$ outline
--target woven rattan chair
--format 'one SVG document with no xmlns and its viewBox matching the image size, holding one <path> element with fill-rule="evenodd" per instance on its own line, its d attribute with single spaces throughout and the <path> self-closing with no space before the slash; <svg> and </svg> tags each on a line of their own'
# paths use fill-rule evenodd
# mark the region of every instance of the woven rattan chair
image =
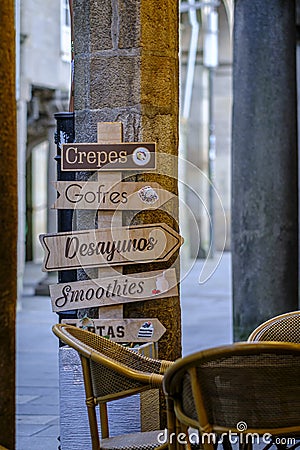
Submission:
<svg viewBox="0 0 300 450">
<path fill-rule="evenodd" d="M 187 426 L 200 431 L 199 440 L 206 450 L 212 450 L 215 444 L 221 440 L 228 445 L 242 436 L 240 443 L 251 444 L 251 433 L 257 433 L 253 436 L 255 445 L 260 435 L 260 446 L 269 444 L 272 434 L 275 444 L 283 443 L 282 437 L 292 439 L 300 438 L 300 345 L 288 343 L 250 343 L 244 342 L 202 351 L 177 360 L 166 372 L 163 383 L 167 404 L 169 443 L 169 449 L 184 448 L 179 443 L 185 441 L 194 444 L 196 439 L 195 432 L 186 438 L 182 434 Z"/>
<path fill-rule="evenodd" d="M 152 388 L 162 388 L 163 373 L 173 363 L 166 361 L 155 360 L 136 353 L 125 347 L 93 333 L 74 326 L 62 324 L 53 325 L 53 333 L 66 344 L 73 348 L 79 353 L 82 365 L 89 422 L 93 450 L 105 449 L 140 450 L 167 448 L 160 445 L 157 438 L 159 431 L 133 433 L 109 438 L 109 427 L 106 404 L 107 402 L 139 393 Z M 100 409 L 101 439 L 100 443 L 96 413 L 97 404 Z"/>
<path fill-rule="evenodd" d="M 249 342 L 268 341 L 274 341 L 289 342 L 300 343 L 300 311 L 294 311 L 279 315 L 268 320 L 257 327 L 250 335 L 248 339 Z"/>
</svg>

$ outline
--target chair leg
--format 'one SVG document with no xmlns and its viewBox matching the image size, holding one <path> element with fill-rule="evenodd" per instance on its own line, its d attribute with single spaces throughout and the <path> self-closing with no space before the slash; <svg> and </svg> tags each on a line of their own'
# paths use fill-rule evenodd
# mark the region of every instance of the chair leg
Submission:
<svg viewBox="0 0 300 450">
<path fill-rule="evenodd" d="M 246 443 L 239 443 L 239 450 L 252 450 L 253 448 L 253 443 L 250 441 Z"/>
<path fill-rule="evenodd" d="M 167 415 L 167 429 L 168 449 L 171 450 L 176 450 L 176 420 L 174 410 L 174 405 L 173 400 L 171 397 L 167 397 L 166 399 Z"/>
<path fill-rule="evenodd" d="M 287 448 L 290 450 L 294 450 L 300 446 L 300 441 L 299 441 L 297 442 L 292 446 Z M 298 438 L 295 439 L 298 440 Z"/>
<path fill-rule="evenodd" d="M 94 397 L 86 398 L 86 402 L 88 415 L 90 430 L 92 442 L 92 450 L 99 450 L 100 448 L 100 443 L 99 436 L 97 419 L 96 412 L 96 406 L 94 402 Z"/>
<path fill-rule="evenodd" d="M 101 429 L 101 433 L 102 439 L 104 439 L 109 437 L 109 426 L 108 422 L 107 405 L 106 403 L 100 403 L 99 407 L 100 411 L 100 417 Z"/>
<path fill-rule="evenodd" d="M 199 450 L 200 448 L 200 447 L 196 445 L 192 445 L 189 439 L 189 427 L 185 426 L 182 426 L 181 429 L 181 431 L 185 437 L 186 444 L 185 445 L 185 449 L 188 450 Z"/>
<path fill-rule="evenodd" d="M 98 426 L 96 412 L 96 405 L 94 399 L 92 386 L 92 382 L 90 376 L 89 362 L 84 356 L 80 355 L 82 365 L 84 382 L 85 387 L 86 399 L 86 403 L 88 415 L 90 430 L 92 445 L 92 450 L 100 450 L 100 444 Z"/>
<path fill-rule="evenodd" d="M 223 449 L 226 450 L 232 450 L 232 446 L 228 436 L 227 434 L 223 436 Z"/>
<path fill-rule="evenodd" d="M 182 450 L 187 447 L 186 446 L 180 443 L 178 437 L 179 437 L 181 432 L 183 432 L 181 425 L 177 418 L 175 418 L 175 435 L 173 438 L 175 441 L 176 449 L 178 450 Z"/>
</svg>

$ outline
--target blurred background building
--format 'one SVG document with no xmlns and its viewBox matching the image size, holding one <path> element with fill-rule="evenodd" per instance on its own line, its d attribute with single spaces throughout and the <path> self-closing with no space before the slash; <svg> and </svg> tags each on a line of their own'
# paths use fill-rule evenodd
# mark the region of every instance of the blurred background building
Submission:
<svg viewBox="0 0 300 450">
<path fill-rule="evenodd" d="M 181 2 L 180 46 L 181 120 L 181 130 L 180 149 L 181 155 L 201 170 L 196 172 L 191 166 L 186 170 L 184 176 L 187 185 L 186 194 L 186 201 L 193 212 L 185 231 L 190 242 L 197 242 L 199 230 L 200 232 L 200 246 L 189 245 L 190 256 L 203 258 L 207 256 L 211 243 L 215 251 L 222 251 L 224 247 L 224 222 L 228 223 L 225 250 L 230 250 L 230 163 L 231 141 L 232 58 L 231 36 L 233 7 L 233 1 L 208 1 L 200 2 L 193 0 Z M 211 190 L 210 181 L 214 184 L 222 202 L 217 201 L 215 192 Z M 215 239 L 212 244 L 212 231 Z"/>
<path fill-rule="evenodd" d="M 69 7 L 68 0 L 16 0 L 17 78 L 18 134 L 19 206 L 19 237 L 18 250 L 19 284 L 21 288 L 25 260 L 40 260 L 41 252 L 37 235 L 50 229 L 55 230 L 55 216 L 49 209 L 49 204 L 56 195 L 54 189 L 49 186 L 49 181 L 55 180 L 56 171 L 54 157 L 56 153 L 53 140 L 55 128 L 54 113 L 68 109 L 70 77 L 71 39 Z"/>
<path fill-rule="evenodd" d="M 207 256 L 212 237 L 212 226 L 214 231 L 214 250 L 221 251 L 224 246 L 224 220 L 230 225 L 230 164 L 232 52 L 231 39 L 233 0 L 220 1 L 214 0 L 206 1 L 185 0 L 180 3 L 180 27 L 181 133 L 180 156 L 191 162 L 193 166 L 183 165 L 183 184 L 187 186 L 182 191 L 193 217 L 185 222 L 182 233 L 188 242 L 193 242 L 200 237 L 200 246 L 188 245 L 188 257 L 199 258 Z M 57 194 L 49 182 L 56 180 L 56 171 L 54 135 L 55 129 L 54 112 L 68 111 L 70 84 L 71 36 L 69 6 L 68 0 L 16 0 L 18 136 L 19 174 L 19 283 L 21 287 L 25 261 L 40 261 L 43 255 L 38 239 L 39 233 L 56 231 L 55 211 L 49 209 Z M 215 202 L 211 195 L 209 178 L 215 185 L 222 202 Z M 225 249 L 230 250 L 230 232 L 228 228 Z"/>
</svg>

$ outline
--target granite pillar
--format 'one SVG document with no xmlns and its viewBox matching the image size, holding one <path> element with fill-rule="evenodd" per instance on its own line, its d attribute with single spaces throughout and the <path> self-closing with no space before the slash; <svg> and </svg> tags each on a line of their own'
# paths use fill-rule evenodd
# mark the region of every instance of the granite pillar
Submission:
<svg viewBox="0 0 300 450">
<path fill-rule="evenodd" d="M 244 340 L 258 324 L 275 315 L 298 308 L 298 232 L 297 123 L 295 1 L 274 0 L 267 2 L 260 0 L 236 0 L 235 5 L 234 33 L 233 100 L 232 160 L 232 249 L 234 340 Z"/>
<path fill-rule="evenodd" d="M 74 101 L 76 142 L 97 142 L 97 122 L 121 122 L 123 126 L 123 142 L 156 142 L 158 165 L 156 173 L 126 173 L 126 181 L 158 182 L 162 187 L 176 194 L 178 193 L 177 174 L 179 104 L 178 93 L 179 85 L 178 46 L 179 18 L 178 3 L 171 0 L 109 0 L 93 1 L 73 0 L 74 40 Z M 160 358 L 173 360 L 181 356 L 181 318 L 179 297 L 172 297 L 163 301 L 139 302 L 124 305 L 124 318 L 157 317 L 167 329 L 158 346 Z M 178 200 L 174 199 L 158 211 L 130 212 L 123 213 L 123 225 L 164 222 L 178 231 Z M 163 269 L 174 266 L 180 280 L 178 252 L 169 262 L 126 266 L 123 270 L 123 274 Z M 93 211 L 76 211 L 77 229 L 90 229 L 97 227 L 97 214 Z M 78 279 L 97 276 L 97 270 L 82 270 L 78 271 Z M 91 173 L 80 172 L 76 178 L 80 180 L 90 179 Z M 98 307 L 89 312 L 89 317 L 96 317 Z M 86 311 L 80 310 L 77 317 L 81 317 Z"/>
<path fill-rule="evenodd" d="M 114 0 L 88 1 L 77 0 L 73 1 L 75 38 L 74 45 L 75 60 L 74 93 L 75 129 L 77 142 L 97 142 L 97 122 L 123 122 L 123 141 L 128 142 L 156 142 L 158 154 L 158 174 L 138 174 L 126 179 L 134 181 L 157 181 L 165 188 L 177 194 L 178 103 L 178 4 L 170 0 L 142 0 L 136 1 Z M 168 330 L 162 339 L 160 347 L 160 357 L 174 359 L 181 354 L 181 338 L 179 298 L 174 298 L 164 301 L 142 302 L 124 307 L 124 317 L 157 317 Z M 173 228 L 178 228 L 178 203 L 174 202 L 168 209 L 137 214 L 133 213 L 124 214 L 123 219 L 124 225 L 143 223 L 165 222 Z M 78 211 L 78 228 L 93 228 L 95 223 L 95 213 L 88 214 Z M 137 272 L 159 269 L 171 265 L 173 260 L 166 264 L 156 265 L 131 266 L 130 271 Z M 91 174 L 80 173 L 79 178 L 87 179 Z"/>
<path fill-rule="evenodd" d="M 0 18 L 2 25 L 0 31 L 1 44 L 0 49 L 0 77 L 1 81 L 0 86 L 1 105 L 0 112 L 1 125 L 0 144 L 0 159 L 1 163 L 0 180 L 1 201 L 0 216 L 0 250 L 0 339 L 1 343 L 0 352 L 0 446 L 11 449 L 15 448 L 15 359 L 16 355 L 15 346 L 15 330 L 17 295 L 17 249 L 18 227 L 18 198 L 17 149 L 16 108 L 16 88 L 15 77 L 16 73 L 15 56 L 14 4 L 12 0 L 6 0 L 1 3 Z"/>
</svg>

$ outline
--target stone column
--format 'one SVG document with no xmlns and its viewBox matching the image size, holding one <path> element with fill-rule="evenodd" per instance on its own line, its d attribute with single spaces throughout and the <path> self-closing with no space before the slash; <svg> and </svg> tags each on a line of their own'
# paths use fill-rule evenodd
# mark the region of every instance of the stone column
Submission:
<svg viewBox="0 0 300 450">
<path fill-rule="evenodd" d="M 297 164 L 296 63 L 295 2 L 291 0 L 288 5 L 281 0 L 267 2 L 260 0 L 236 0 L 235 5 L 233 91 L 232 179 L 232 241 L 234 340 L 245 339 L 258 324 L 275 315 L 298 308 L 298 201 Z"/>
<path fill-rule="evenodd" d="M 57 165 L 55 159 L 57 153 L 57 149 L 54 140 L 55 131 L 56 131 L 55 124 L 56 126 L 54 119 L 53 122 L 49 123 L 48 134 L 49 149 L 48 160 L 48 168 L 47 177 L 48 181 L 47 186 L 47 204 L 48 208 L 47 221 L 47 233 L 51 233 L 56 232 L 57 226 L 57 210 L 51 209 L 57 197 L 54 187 L 50 184 L 57 179 Z"/>
<path fill-rule="evenodd" d="M 88 1 L 74 0 L 74 33 L 75 71 L 74 84 L 75 133 L 77 142 L 97 142 L 97 122 L 123 122 L 123 140 L 127 142 L 156 142 L 158 154 L 158 174 L 146 175 L 135 175 L 132 180 L 157 181 L 165 188 L 177 194 L 178 105 L 178 38 L 179 22 L 178 3 L 171 0 L 139 0 L 135 1 L 115 0 Z M 160 357 L 168 359 L 174 359 L 181 355 L 181 335 L 179 298 L 171 298 L 163 301 L 142 302 L 124 306 L 124 317 L 156 317 L 168 328 L 159 345 Z M 164 222 L 177 229 L 178 202 L 174 202 L 168 209 L 152 212 L 124 214 L 124 224 Z M 168 267 L 175 261 L 170 261 L 166 264 L 146 264 L 132 266 L 123 273 L 146 271 Z M 78 212 L 79 228 L 86 228 L 89 220 L 91 228 L 96 220 Z M 179 268 L 176 262 L 177 271 L 179 279 Z"/>
<path fill-rule="evenodd" d="M 56 157 L 57 149 L 54 141 L 55 129 L 56 131 L 54 118 L 50 118 L 48 126 L 48 140 L 49 144 L 48 153 L 47 176 L 47 233 L 55 233 L 57 230 L 57 210 L 51 209 L 57 197 L 56 191 L 55 190 L 51 183 L 57 179 L 56 166 L 55 155 Z M 35 288 L 35 295 L 44 295 L 49 296 L 49 285 L 56 283 L 57 277 L 57 272 L 47 272 L 45 276 L 38 283 Z"/>
<path fill-rule="evenodd" d="M 14 2 L 10 0 L 5 0 L 1 3 L 0 18 L 2 25 L 0 29 L 0 37 L 1 41 L 0 54 L 1 63 L 0 68 L 0 94 L 1 100 L 0 117 L 1 123 L 0 146 L 0 159 L 1 163 L 0 180 L 1 203 L 0 214 L 0 225 L 1 229 L 0 238 L 0 338 L 1 342 L 0 351 L 0 398 L 0 446 L 11 449 L 15 448 L 15 331 L 17 288 L 17 233 L 18 213 L 17 206 L 18 202 L 17 185 L 17 149 L 16 126 L 16 95 L 15 72 L 15 40 L 14 17 Z"/>
<path fill-rule="evenodd" d="M 26 255 L 26 229 L 27 225 L 26 220 L 26 174 L 27 154 L 26 150 L 27 136 L 27 105 L 26 90 L 23 85 L 20 88 L 20 96 L 17 103 L 17 120 L 18 126 L 17 130 L 18 164 L 18 239 L 17 260 L 18 259 L 17 269 L 18 273 L 18 300 L 17 298 L 18 309 L 22 308 L 22 296 Z"/>
</svg>

